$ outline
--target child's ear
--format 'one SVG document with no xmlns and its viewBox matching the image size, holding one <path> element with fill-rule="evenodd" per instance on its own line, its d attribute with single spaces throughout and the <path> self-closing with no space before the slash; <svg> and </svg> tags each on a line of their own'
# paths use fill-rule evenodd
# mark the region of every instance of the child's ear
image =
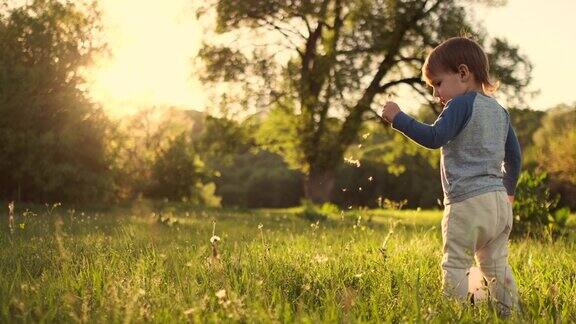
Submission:
<svg viewBox="0 0 576 324">
<path fill-rule="evenodd" d="M 460 64 L 458 68 L 458 73 L 461 80 L 461 81 L 466 82 L 469 80 L 470 76 L 470 72 L 468 67 L 464 64 Z"/>
</svg>

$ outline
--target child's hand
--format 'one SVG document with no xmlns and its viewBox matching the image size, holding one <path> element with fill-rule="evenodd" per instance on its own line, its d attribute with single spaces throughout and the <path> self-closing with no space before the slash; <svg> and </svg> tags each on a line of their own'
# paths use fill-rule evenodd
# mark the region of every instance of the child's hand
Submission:
<svg viewBox="0 0 576 324">
<path fill-rule="evenodd" d="M 511 205 L 512 204 L 513 206 L 514 200 L 514 196 L 512 195 L 511 197 L 509 194 L 508 199 Z"/>
<path fill-rule="evenodd" d="M 398 105 L 394 102 L 392 101 L 388 101 L 384 106 L 381 114 L 383 119 L 390 123 L 394 120 L 394 118 L 401 110 Z"/>
</svg>

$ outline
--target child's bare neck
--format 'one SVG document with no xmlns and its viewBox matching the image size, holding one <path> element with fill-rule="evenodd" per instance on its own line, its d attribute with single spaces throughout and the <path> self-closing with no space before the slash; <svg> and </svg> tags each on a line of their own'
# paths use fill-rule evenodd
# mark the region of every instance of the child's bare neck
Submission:
<svg viewBox="0 0 576 324">
<path fill-rule="evenodd" d="M 477 83 L 473 83 L 466 89 L 466 93 L 471 92 L 476 92 L 480 93 L 484 95 L 487 95 L 484 90 L 482 85 Z"/>
</svg>

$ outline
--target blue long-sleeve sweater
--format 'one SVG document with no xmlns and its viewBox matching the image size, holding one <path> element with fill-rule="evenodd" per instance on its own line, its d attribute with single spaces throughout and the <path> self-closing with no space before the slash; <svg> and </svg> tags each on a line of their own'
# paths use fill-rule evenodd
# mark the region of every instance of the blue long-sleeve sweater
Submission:
<svg viewBox="0 0 576 324">
<path fill-rule="evenodd" d="M 444 192 L 445 204 L 460 201 L 489 191 L 504 190 L 510 195 L 514 195 L 521 164 L 521 156 L 519 143 L 512 127 L 508 113 L 495 99 L 476 92 L 471 92 L 456 97 L 449 101 L 436 121 L 431 125 L 421 123 L 401 111 L 393 120 L 393 127 L 398 130 L 417 143 L 429 149 L 441 148 L 441 178 Z"/>
</svg>

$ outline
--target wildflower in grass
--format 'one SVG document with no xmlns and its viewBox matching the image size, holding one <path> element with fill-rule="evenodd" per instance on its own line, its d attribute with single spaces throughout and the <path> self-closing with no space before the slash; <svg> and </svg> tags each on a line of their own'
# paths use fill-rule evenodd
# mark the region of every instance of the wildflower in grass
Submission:
<svg viewBox="0 0 576 324">
<path fill-rule="evenodd" d="M 212 248 L 212 257 L 215 259 L 219 259 L 219 253 L 218 255 L 217 245 L 220 240 L 221 240 L 219 236 L 213 235 L 210 239 L 211 244 Z"/>
<path fill-rule="evenodd" d="M 226 290 L 224 289 L 220 289 L 222 290 L 217 291 L 215 294 L 218 299 L 222 299 L 226 298 Z"/>
<path fill-rule="evenodd" d="M 212 238 L 211 236 L 210 241 L 212 248 L 212 255 L 213 259 L 219 259 L 219 253 L 218 255 L 217 245 L 221 240 L 221 238 L 219 236 L 215 235 L 215 221 L 213 221 L 213 227 Z"/>
<path fill-rule="evenodd" d="M 14 202 L 12 201 L 8 203 L 9 215 L 9 224 L 10 232 L 13 233 L 14 231 Z"/>
<path fill-rule="evenodd" d="M 60 202 L 56 202 L 51 206 L 47 203 L 45 204 L 47 212 L 48 215 L 52 215 L 53 211 L 58 207 L 62 205 L 61 204 Z"/>
<path fill-rule="evenodd" d="M 320 264 L 323 263 L 327 262 L 328 261 L 328 257 L 324 255 L 316 254 L 314 258 L 314 261 Z"/>
<path fill-rule="evenodd" d="M 362 135 L 362 137 L 363 139 L 367 139 L 370 135 L 370 133 L 366 133 Z"/>
<path fill-rule="evenodd" d="M 227 298 L 226 290 L 222 289 L 218 291 L 215 294 L 218 299 L 218 303 L 224 308 L 226 309 L 230 306 L 231 302 L 232 301 Z"/>
<path fill-rule="evenodd" d="M 184 315 L 188 316 L 194 313 L 197 310 L 194 308 L 190 308 L 188 309 L 183 312 L 184 314 Z"/>
<path fill-rule="evenodd" d="M 384 240 L 381 247 L 380 246 L 379 250 L 384 260 L 386 260 L 388 256 L 387 250 L 388 248 L 388 242 L 391 236 L 394 232 L 395 228 L 398 224 L 401 221 L 397 220 L 391 226 L 389 230 L 387 235 Z"/>
<path fill-rule="evenodd" d="M 314 233 L 319 227 L 319 222 L 321 221 L 317 221 L 317 222 L 310 224 L 311 227 Z"/>
<path fill-rule="evenodd" d="M 267 253 L 269 249 L 267 249 L 264 238 L 263 231 L 263 226 L 265 226 L 261 223 L 259 223 L 258 228 L 259 232 L 260 230 L 261 242 L 262 242 L 262 246 Z"/>
</svg>

